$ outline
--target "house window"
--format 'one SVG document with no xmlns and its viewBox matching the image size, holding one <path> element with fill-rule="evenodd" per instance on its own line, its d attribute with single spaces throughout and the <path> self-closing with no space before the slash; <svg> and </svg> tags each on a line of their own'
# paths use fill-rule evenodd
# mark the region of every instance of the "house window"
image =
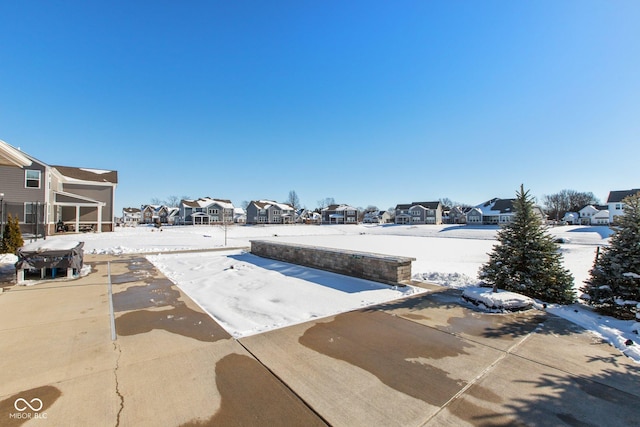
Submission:
<svg viewBox="0 0 640 427">
<path fill-rule="evenodd" d="M 619 203 L 615 205 L 615 209 L 618 210 L 622 210 L 623 208 L 622 204 L 620 203 Z"/>
<path fill-rule="evenodd" d="M 37 170 L 26 170 L 25 173 L 25 187 L 28 188 L 40 188 L 41 175 L 41 171 Z"/>
<path fill-rule="evenodd" d="M 219 210 L 217 209 L 210 209 L 209 212 L 210 215 L 217 215 L 219 212 Z"/>
<path fill-rule="evenodd" d="M 28 224 L 35 224 L 36 222 L 38 211 L 38 204 L 36 203 L 25 203 L 24 208 L 24 218 L 25 218 L 24 222 Z"/>
<path fill-rule="evenodd" d="M 278 210 L 273 210 L 273 215 L 279 215 L 280 213 L 280 211 Z"/>
</svg>

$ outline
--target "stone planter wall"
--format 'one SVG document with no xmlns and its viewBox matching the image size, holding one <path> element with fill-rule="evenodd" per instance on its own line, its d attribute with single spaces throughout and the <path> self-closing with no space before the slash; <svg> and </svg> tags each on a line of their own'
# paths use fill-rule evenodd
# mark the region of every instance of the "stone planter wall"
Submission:
<svg viewBox="0 0 640 427">
<path fill-rule="evenodd" d="M 411 279 L 411 264 L 416 258 L 394 256 L 355 251 L 343 250 L 321 247 L 260 240 L 251 240 L 251 253 L 263 257 L 315 268 L 392 285 L 404 285 L 409 283 Z"/>
</svg>

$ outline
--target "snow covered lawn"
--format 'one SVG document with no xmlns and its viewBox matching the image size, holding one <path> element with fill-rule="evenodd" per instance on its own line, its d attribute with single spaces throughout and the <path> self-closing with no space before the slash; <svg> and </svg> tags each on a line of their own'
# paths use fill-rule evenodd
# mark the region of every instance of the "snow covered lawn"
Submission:
<svg viewBox="0 0 640 427">
<path fill-rule="evenodd" d="M 421 288 L 410 287 L 394 287 L 378 283 L 258 257 L 240 250 L 220 252 L 151 255 L 146 257 L 224 327 L 231 334 L 237 338 L 339 313 L 389 301 L 425 291 Z"/>
<path fill-rule="evenodd" d="M 484 226 L 430 225 L 411 226 L 389 225 L 357 225 L 301 226 L 284 225 L 280 226 L 231 226 L 225 231 L 221 227 L 207 226 L 164 227 L 161 232 L 152 227 L 118 228 L 112 233 L 71 234 L 50 236 L 50 240 L 83 240 L 85 253 L 108 254 L 162 252 L 149 257 L 164 273 L 236 336 L 250 334 L 402 297 L 417 291 L 412 288 L 394 289 L 388 286 L 262 259 L 238 251 L 214 254 L 168 254 L 179 250 L 248 247 L 251 239 L 265 239 L 412 257 L 416 258 L 412 267 L 413 278 L 460 289 L 478 286 L 477 273 L 494 245 L 497 228 Z M 621 321 L 597 314 L 581 303 L 568 306 L 548 305 L 546 310 L 574 322 L 607 340 L 627 355 L 640 363 L 639 322 Z M 611 231 L 608 227 L 565 226 L 550 229 L 550 233 L 563 241 L 561 245 L 565 266 L 573 273 L 575 290 L 580 288 L 592 267 L 597 247 L 607 244 Z M 4 256 L 0 262 L 0 273 L 10 271 L 14 256 Z"/>
</svg>

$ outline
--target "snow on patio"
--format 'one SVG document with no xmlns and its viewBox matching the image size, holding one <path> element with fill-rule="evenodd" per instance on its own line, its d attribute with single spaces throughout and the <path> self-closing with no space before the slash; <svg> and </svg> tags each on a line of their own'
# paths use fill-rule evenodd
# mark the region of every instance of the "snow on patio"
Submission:
<svg viewBox="0 0 640 427">
<path fill-rule="evenodd" d="M 242 250 L 218 252 L 151 255 L 147 257 L 151 262 L 215 319 L 233 336 L 238 338 L 310 320 L 382 303 L 422 292 L 424 289 L 410 286 L 397 287 L 258 257 Z"/>
<path fill-rule="evenodd" d="M 179 250 L 204 250 L 228 247 L 247 247 L 252 239 L 273 239 L 277 241 L 372 252 L 416 258 L 412 266 L 414 279 L 427 281 L 444 286 L 464 289 L 478 284 L 477 274 L 496 241 L 497 227 L 483 226 L 436 225 L 406 226 L 386 225 L 343 225 L 321 226 L 290 225 L 260 226 L 232 226 L 226 230 L 215 226 L 185 226 L 163 227 L 161 232 L 149 226 L 118 228 L 112 233 L 83 233 L 85 254 L 164 253 L 150 256 L 155 264 L 180 287 L 236 335 L 250 334 L 402 297 L 413 288 L 397 289 L 367 281 L 344 282 L 346 277 L 278 262 L 261 260 L 241 252 L 169 254 Z M 622 321 L 598 314 L 582 303 L 567 306 L 547 305 L 547 311 L 576 323 L 607 340 L 625 354 L 640 363 L 640 322 Z M 607 245 L 611 229 L 605 226 L 563 226 L 549 229 L 550 233 L 563 242 L 560 246 L 566 266 L 574 277 L 574 289 L 579 290 L 592 267 L 597 247 Z M 0 255 L 0 278 L 9 274 L 16 259 L 14 255 Z M 48 236 L 48 240 L 78 240 L 78 234 Z M 324 293 L 323 299 L 318 298 L 316 292 Z M 218 314 L 212 313 L 218 304 Z M 277 293 L 270 288 L 281 288 Z M 360 289 L 352 293 L 347 289 Z"/>
</svg>

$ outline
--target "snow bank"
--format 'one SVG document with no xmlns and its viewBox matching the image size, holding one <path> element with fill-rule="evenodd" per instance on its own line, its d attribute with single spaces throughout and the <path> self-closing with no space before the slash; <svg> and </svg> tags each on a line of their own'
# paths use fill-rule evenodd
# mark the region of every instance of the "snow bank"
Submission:
<svg viewBox="0 0 640 427">
<path fill-rule="evenodd" d="M 534 306 L 534 300 L 521 294 L 502 290 L 498 290 L 498 292 L 493 292 L 492 288 L 480 287 L 468 287 L 463 290 L 462 298 L 468 301 L 489 311 L 500 312 L 507 311 L 511 312 L 529 309 Z"/>
</svg>

